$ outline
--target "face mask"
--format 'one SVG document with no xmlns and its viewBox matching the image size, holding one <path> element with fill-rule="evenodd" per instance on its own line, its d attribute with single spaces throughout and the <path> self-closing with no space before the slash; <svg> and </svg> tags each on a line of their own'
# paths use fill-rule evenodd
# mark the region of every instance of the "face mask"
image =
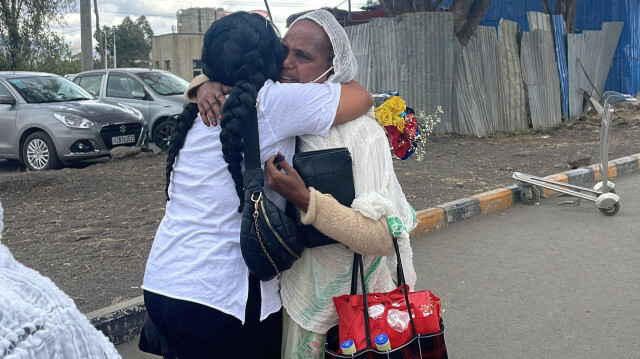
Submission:
<svg viewBox="0 0 640 359">
<path fill-rule="evenodd" d="M 319 80 L 332 70 L 333 70 L 334 67 L 332 65 L 330 68 L 323 73 L 317 78 L 314 80 L 310 82 L 313 83 L 314 83 Z"/>
</svg>

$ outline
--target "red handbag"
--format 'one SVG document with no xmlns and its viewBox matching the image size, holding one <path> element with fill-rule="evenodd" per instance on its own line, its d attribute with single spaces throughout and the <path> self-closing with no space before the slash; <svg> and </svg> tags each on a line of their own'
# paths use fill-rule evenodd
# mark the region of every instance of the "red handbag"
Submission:
<svg viewBox="0 0 640 359">
<path fill-rule="evenodd" d="M 325 359 L 350 358 L 448 359 L 444 336 L 444 328 L 440 314 L 440 299 L 427 290 L 410 293 L 410 288 L 406 285 L 397 240 L 393 238 L 398 264 L 398 279 L 399 287 L 388 293 L 367 293 L 364 278 L 364 270 L 361 255 L 355 253 L 352 273 L 351 294 L 333 298 L 339 318 L 339 324 L 333 327 L 326 333 L 325 352 Z M 372 338 L 377 338 L 379 334 L 386 334 L 388 342 L 383 351 L 372 345 Z M 351 342 L 355 347 L 356 353 L 344 354 L 340 343 Z M 363 294 L 357 296 L 358 273 L 359 271 Z"/>
<path fill-rule="evenodd" d="M 367 300 L 369 308 L 378 307 L 382 314 L 375 319 L 369 317 L 370 336 L 374 338 L 380 334 L 387 334 L 392 349 L 399 347 L 408 342 L 413 337 L 412 328 L 407 324 L 402 331 L 393 328 L 388 321 L 389 311 L 394 309 L 398 311 L 408 313 L 402 286 L 388 293 L 367 293 Z M 345 295 L 333 298 L 339 317 L 339 338 L 341 343 L 347 340 L 353 340 L 356 348 L 364 348 L 366 344 L 366 339 L 363 296 L 359 295 Z M 407 284 L 408 296 L 416 332 L 423 334 L 430 334 L 440 331 L 440 299 L 434 295 L 428 290 L 416 292 L 411 292 Z M 404 320 L 409 320 L 407 315 Z"/>
</svg>

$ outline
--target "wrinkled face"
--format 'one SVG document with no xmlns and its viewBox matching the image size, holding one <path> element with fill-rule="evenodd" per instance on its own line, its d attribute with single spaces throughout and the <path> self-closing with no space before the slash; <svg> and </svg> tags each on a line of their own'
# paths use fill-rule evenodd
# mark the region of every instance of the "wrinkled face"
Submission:
<svg viewBox="0 0 640 359">
<path fill-rule="evenodd" d="M 292 25 L 284 37 L 282 44 L 286 52 L 286 57 L 283 63 L 281 70 L 280 82 L 297 83 L 307 83 L 315 80 L 332 66 L 333 54 L 331 49 L 329 37 L 321 26 L 311 20 L 303 19 Z M 332 73 L 331 71 L 315 82 L 321 83 L 325 82 Z"/>
</svg>

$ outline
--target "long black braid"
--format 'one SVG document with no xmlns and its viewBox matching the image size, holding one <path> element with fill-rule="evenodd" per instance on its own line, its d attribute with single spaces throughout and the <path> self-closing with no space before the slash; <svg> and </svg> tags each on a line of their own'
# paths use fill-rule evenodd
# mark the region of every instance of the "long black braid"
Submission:
<svg viewBox="0 0 640 359">
<path fill-rule="evenodd" d="M 213 23 L 205 35 L 202 53 L 203 73 L 211 79 L 234 87 L 224 106 L 222 118 L 220 122 L 221 129 L 220 138 L 222 145 L 223 158 L 228 163 L 228 169 L 234 181 L 237 195 L 240 201 L 237 212 L 242 212 L 242 205 L 244 194 L 241 163 L 243 159 L 244 146 L 242 141 L 244 125 L 248 119 L 257 117 L 256 101 L 258 91 L 267 79 L 275 79 L 285 55 L 275 27 L 260 15 L 238 12 L 227 16 Z M 191 127 L 198 112 L 197 105 L 188 104 L 179 117 L 168 155 L 166 174 L 167 181 L 165 191 L 168 200 L 168 189 L 175 159 L 183 145 L 187 133 Z"/>
</svg>

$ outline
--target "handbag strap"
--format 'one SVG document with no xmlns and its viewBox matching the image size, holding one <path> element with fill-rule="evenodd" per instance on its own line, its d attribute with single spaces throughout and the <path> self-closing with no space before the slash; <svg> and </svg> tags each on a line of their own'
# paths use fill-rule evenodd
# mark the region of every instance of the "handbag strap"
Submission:
<svg viewBox="0 0 640 359">
<path fill-rule="evenodd" d="M 393 240 L 394 248 L 396 253 L 397 261 L 397 265 L 398 283 L 402 285 L 406 304 L 412 330 L 412 336 L 414 336 L 418 333 L 416 331 L 412 313 L 411 312 L 411 307 L 409 302 L 408 293 L 408 287 L 406 284 L 400 253 L 397 239 L 394 235 Z"/>
<path fill-rule="evenodd" d="M 354 261 L 352 269 L 351 295 L 357 295 L 358 270 L 360 273 L 360 280 L 362 284 L 363 306 L 363 311 L 367 346 L 371 348 L 371 339 L 368 310 L 367 291 L 365 280 L 364 269 L 362 255 L 354 252 Z M 412 336 L 417 336 L 408 295 L 408 287 L 406 283 L 397 239 L 394 235 L 393 242 L 397 260 L 397 276 L 398 282 L 402 287 L 402 291 L 403 291 L 412 331 Z"/>
<path fill-rule="evenodd" d="M 257 107 L 249 111 L 249 115 L 245 118 L 249 119 L 243 132 L 243 139 L 244 155 L 245 169 L 243 182 L 245 193 L 248 191 L 253 192 L 263 187 L 264 185 L 263 174 L 261 166 L 259 136 L 257 114 Z"/>
<path fill-rule="evenodd" d="M 360 279 L 362 284 L 363 306 L 364 310 L 363 311 L 365 319 L 364 321 L 365 329 L 365 333 L 366 343 L 367 347 L 372 347 L 370 329 L 370 325 L 368 319 L 368 307 L 367 290 L 365 282 L 365 278 L 362 255 L 354 252 L 354 260 L 352 276 L 352 283 L 351 294 L 354 295 L 357 293 L 357 276 L 358 270 L 360 273 Z"/>
</svg>

